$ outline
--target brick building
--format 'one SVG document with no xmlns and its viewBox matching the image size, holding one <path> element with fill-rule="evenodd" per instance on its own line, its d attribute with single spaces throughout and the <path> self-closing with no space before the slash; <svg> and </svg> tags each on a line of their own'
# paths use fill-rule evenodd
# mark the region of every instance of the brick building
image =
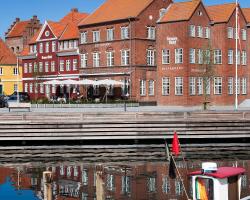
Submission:
<svg viewBox="0 0 250 200">
<path fill-rule="evenodd" d="M 36 17 L 38 16 L 33 16 L 30 20 L 24 21 L 20 21 L 20 18 L 16 18 L 16 19 L 8 30 L 5 34 L 5 40 L 7 45 L 15 54 L 19 54 L 23 50 L 24 46 L 28 44 L 28 42 L 34 35 L 39 29 L 41 27 L 40 20 Z"/>
<path fill-rule="evenodd" d="M 168 7 L 164 16 L 159 20 L 157 28 L 157 41 L 162 41 L 157 43 L 157 73 L 158 77 L 157 98 L 159 105 L 182 105 L 187 106 L 200 105 L 208 100 L 213 105 L 233 105 L 235 100 L 235 80 L 236 44 L 235 40 L 236 34 L 236 5 L 233 3 L 205 7 L 201 1 L 194 0 L 189 2 L 173 3 Z M 249 72 L 247 56 L 249 53 L 247 46 L 248 39 L 247 28 L 247 21 L 239 5 L 239 25 L 240 27 L 238 53 L 238 98 L 240 103 L 248 97 L 248 93 Z"/>
<path fill-rule="evenodd" d="M 155 84 L 156 80 L 156 40 L 155 36 L 156 26 L 156 22 L 162 13 L 172 0 L 121 0 L 108 0 L 78 25 L 81 33 L 80 43 L 81 65 L 80 73 L 82 78 L 97 80 L 106 79 L 111 79 L 124 82 L 124 85 L 120 91 L 113 88 L 110 89 L 110 94 L 119 97 L 124 96 L 128 96 L 139 101 L 156 102 Z M 103 91 L 99 88 L 94 88 L 93 95 L 102 96 Z"/>
<path fill-rule="evenodd" d="M 32 99 L 35 99 L 44 97 L 59 96 L 68 92 L 69 88 L 64 87 L 64 88 L 43 84 L 46 81 L 54 79 L 79 79 L 79 59 L 78 46 L 79 34 L 77 24 L 80 20 L 84 19 L 87 15 L 86 13 L 79 13 L 77 9 L 72 9 L 70 13 L 69 13 L 58 22 L 46 21 L 41 28 L 29 42 L 29 44 L 22 53 L 23 67 L 23 87 L 25 92 L 29 92 Z"/>
</svg>

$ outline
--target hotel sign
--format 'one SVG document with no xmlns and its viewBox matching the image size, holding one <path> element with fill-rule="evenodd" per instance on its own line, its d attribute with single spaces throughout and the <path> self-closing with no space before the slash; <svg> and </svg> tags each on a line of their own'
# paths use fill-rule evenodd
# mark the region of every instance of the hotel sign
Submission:
<svg viewBox="0 0 250 200">
<path fill-rule="evenodd" d="M 175 45 L 177 42 L 178 38 L 176 37 L 167 37 L 167 40 L 170 45 Z"/>
<path fill-rule="evenodd" d="M 49 56 L 42 56 L 42 60 L 45 60 L 52 59 L 52 55 L 47 55 Z"/>
</svg>

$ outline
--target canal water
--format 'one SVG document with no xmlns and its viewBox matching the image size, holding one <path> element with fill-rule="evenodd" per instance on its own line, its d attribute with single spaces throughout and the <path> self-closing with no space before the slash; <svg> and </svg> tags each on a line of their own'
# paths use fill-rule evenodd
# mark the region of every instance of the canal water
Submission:
<svg viewBox="0 0 250 200">
<path fill-rule="evenodd" d="M 138 144 L 136 145 L 98 145 L 94 146 L 80 145 L 69 146 L 65 145 L 51 146 L 0 146 L 0 200 L 35 200 L 44 199 L 51 191 L 51 199 L 56 200 L 95 200 L 101 198 L 105 200 L 186 200 L 181 180 L 178 176 L 173 179 L 169 177 L 169 163 L 166 158 L 166 153 L 164 145 L 154 144 Z M 176 157 L 176 164 L 190 197 L 192 195 L 188 173 L 200 169 L 203 161 L 211 161 L 215 162 L 220 166 L 236 166 L 245 168 L 246 172 L 242 177 L 242 197 L 250 196 L 250 163 L 249 144 L 232 144 L 228 145 L 222 144 L 211 145 L 201 144 L 184 146 L 182 150 L 182 156 Z"/>
</svg>

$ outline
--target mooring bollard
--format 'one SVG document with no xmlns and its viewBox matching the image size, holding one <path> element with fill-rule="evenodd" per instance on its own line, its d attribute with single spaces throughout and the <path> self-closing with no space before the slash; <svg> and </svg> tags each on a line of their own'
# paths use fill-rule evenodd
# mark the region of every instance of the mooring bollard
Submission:
<svg viewBox="0 0 250 200">
<path fill-rule="evenodd" d="M 50 171 L 44 171 L 43 174 L 43 178 L 44 194 L 44 200 L 52 200 L 52 172 Z"/>
</svg>

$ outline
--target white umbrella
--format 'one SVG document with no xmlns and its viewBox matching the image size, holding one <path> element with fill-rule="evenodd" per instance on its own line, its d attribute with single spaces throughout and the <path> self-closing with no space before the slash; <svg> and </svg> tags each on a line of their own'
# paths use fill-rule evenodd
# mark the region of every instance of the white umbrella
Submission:
<svg viewBox="0 0 250 200">
<path fill-rule="evenodd" d="M 78 83 L 80 85 L 94 85 L 94 82 L 97 82 L 92 80 L 86 79 L 82 79 L 84 80 L 79 80 Z"/>
<path fill-rule="evenodd" d="M 59 84 L 64 85 L 78 85 L 79 83 L 79 81 L 69 79 L 67 80 L 60 81 L 61 83 Z"/>
<path fill-rule="evenodd" d="M 104 85 L 108 86 L 109 85 L 123 85 L 124 83 L 120 81 L 113 80 L 109 79 L 105 79 L 103 80 L 99 80 L 94 82 L 94 85 Z"/>
<path fill-rule="evenodd" d="M 62 81 L 58 80 L 52 80 L 48 81 L 42 83 L 44 84 L 47 85 L 61 85 L 62 83 Z"/>
</svg>

